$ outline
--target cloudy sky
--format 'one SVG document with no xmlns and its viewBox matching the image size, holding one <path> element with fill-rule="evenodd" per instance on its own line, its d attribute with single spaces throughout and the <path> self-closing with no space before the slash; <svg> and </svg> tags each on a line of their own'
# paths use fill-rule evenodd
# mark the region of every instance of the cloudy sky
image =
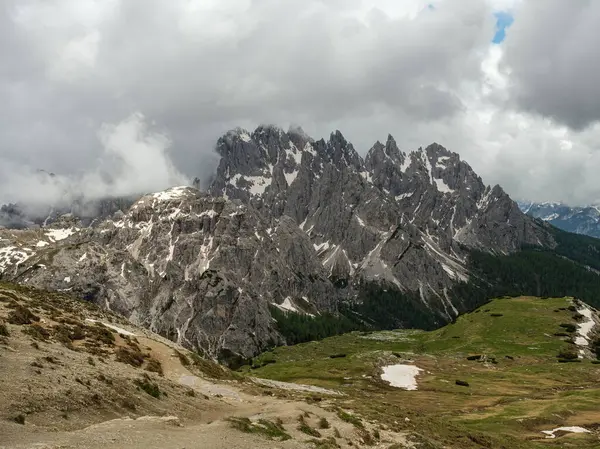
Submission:
<svg viewBox="0 0 600 449">
<path fill-rule="evenodd" d="M 516 198 L 565 201 L 574 204 L 600 202 L 600 55 L 600 1 L 585 0 L 4 0 L 0 4 L 0 202 L 55 194 L 32 183 L 32 171 L 41 168 L 60 174 L 62 180 L 95 195 L 164 188 L 195 176 L 208 177 L 218 160 L 212 149 L 218 137 L 237 125 L 251 129 L 266 122 L 286 127 L 297 123 L 317 139 L 339 128 L 363 155 L 375 141 L 391 133 L 405 152 L 435 141 L 462 155 L 488 183 L 499 183 Z"/>
</svg>

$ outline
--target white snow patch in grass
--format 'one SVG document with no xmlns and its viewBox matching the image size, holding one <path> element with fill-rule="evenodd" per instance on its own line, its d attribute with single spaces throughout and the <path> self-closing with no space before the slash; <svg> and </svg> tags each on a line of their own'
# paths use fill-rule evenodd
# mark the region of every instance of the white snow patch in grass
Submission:
<svg viewBox="0 0 600 449">
<path fill-rule="evenodd" d="M 80 258 L 78 261 L 80 262 L 84 261 L 87 257 L 87 253 L 84 253 Z"/>
<path fill-rule="evenodd" d="M 587 320 L 578 323 L 578 335 L 575 339 L 575 344 L 581 347 L 587 347 L 589 344 L 589 335 L 595 325 L 593 318 L 593 313 L 591 309 L 584 304 L 581 308 L 577 309 L 577 312 L 584 316 Z"/>
<path fill-rule="evenodd" d="M 366 226 L 364 221 L 361 219 L 359 215 L 355 215 L 356 218 L 360 226 L 364 227 Z"/>
<path fill-rule="evenodd" d="M 546 438 L 548 439 L 552 439 L 556 438 L 555 432 L 559 432 L 580 433 L 590 433 L 590 431 L 582 427 L 576 426 L 568 426 L 566 427 L 561 427 L 550 430 L 542 431 L 542 433 L 547 434 Z"/>
<path fill-rule="evenodd" d="M 45 241 L 38 241 L 36 245 L 36 247 L 44 247 L 49 245 L 49 243 Z"/>
<path fill-rule="evenodd" d="M 86 319 L 87 322 L 97 323 L 99 322 L 105 326 L 106 327 L 114 330 L 120 334 L 122 334 L 128 336 L 135 336 L 137 335 L 132 332 L 128 331 L 122 328 L 116 326 L 109 323 L 102 322 L 98 320 L 90 319 Z"/>
<path fill-rule="evenodd" d="M 383 372 L 381 375 L 381 379 L 389 383 L 391 386 L 408 390 L 417 390 L 417 384 L 416 377 L 423 370 L 413 365 L 398 364 L 394 365 L 390 365 L 383 367 Z"/>
<path fill-rule="evenodd" d="M 70 283 L 71 281 L 71 280 L 70 276 L 66 276 L 68 277 L 65 277 L 63 281 L 66 283 Z"/>
</svg>

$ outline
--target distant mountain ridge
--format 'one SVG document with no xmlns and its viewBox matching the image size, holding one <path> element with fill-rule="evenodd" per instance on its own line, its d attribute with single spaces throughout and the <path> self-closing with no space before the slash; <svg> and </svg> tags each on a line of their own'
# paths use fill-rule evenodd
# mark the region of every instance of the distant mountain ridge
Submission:
<svg viewBox="0 0 600 449">
<path fill-rule="evenodd" d="M 549 202 L 539 203 L 523 201 L 519 201 L 518 204 L 522 211 L 530 216 L 543 220 L 563 230 L 574 233 L 586 235 L 600 239 L 600 206 L 596 205 L 573 207 L 557 202 Z"/>
<path fill-rule="evenodd" d="M 40 192 L 39 198 L 32 198 L 28 201 L 22 201 L 14 203 L 0 204 L 0 228 L 17 229 L 27 229 L 50 226 L 64 215 L 71 215 L 84 226 L 89 226 L 96 220 L 100 220 L 109 217 L 119 211 L 125 211 L 144 193 L 120 196 L 105 195 L 92 198 L 88 198 L 74 186 L 64 182 L 64 178 L 58 177 L 53 173 L 41 169 L 33 173 L 34 183 L 41 190 L 48 190 L 54 194 L 52 200 L 45 200 L 46 196 L 45 192 Z"/>
</svg>

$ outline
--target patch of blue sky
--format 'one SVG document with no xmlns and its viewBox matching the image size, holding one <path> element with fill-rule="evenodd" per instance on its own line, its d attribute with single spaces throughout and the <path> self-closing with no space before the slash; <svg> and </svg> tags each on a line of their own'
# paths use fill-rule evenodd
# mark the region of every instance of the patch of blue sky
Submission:
<svg viewBox="0 0 600 449">
<path fill-rule="evenodd" d="M 500 44 L 505 40 L 506 36 L 506 30 L 511 26 L 514 21 L 513 15 L 507 12 L 499 11 L 494 14 L 496 21 L 496 31 L 491 41 L 495 44 Z"/>
</svg>

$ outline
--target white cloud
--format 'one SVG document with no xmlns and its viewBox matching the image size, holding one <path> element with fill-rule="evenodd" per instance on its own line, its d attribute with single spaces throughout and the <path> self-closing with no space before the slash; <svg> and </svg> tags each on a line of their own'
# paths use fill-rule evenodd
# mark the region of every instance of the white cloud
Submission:
<svg viewBox="0 0 600 449">
<path fill-rule="evenodd" d="M 100 40 L 100 34 L 96 30 L 82 37 L 73 39 L 67 43 L 59 54 L 56 60 L 50 67 L 50 76 L 62 80 L 73 80 L 85 75 L 86 72 L 94 69 Z"/>
<path fill-rule="evenodd" d="M 190 185 L 190 180 L 176 169 L 170 159 L 168 153 L 170 141 L 166 135 L 149 129 L 142 114 L 136 113 L 117 124 L 104 124 L 97 135 L 103 147 L 102 155 L 96 160 L 92 170 L 77 174 L 51 176 L 44 172 L 40 172 L 30 166 L 16 165 L 9 160 L 0 162 L 0 204 L 10 202 L 22 202 L 31 206 L 68 205 L 75 199 L 82 197 L 89 200 L 159 191 L 175 185 Z"/>
<path fill-rule="evenodd" d="M 4 165 L 17 174 L 22 167 L 45 168 L 81 180 L 71 173 L 92 173 L 98 177 L 98 191 L 128 191 L 131 186 L 124 181 L 105 182 L 106 172 L 120 173 L 122 166 L 137 179 L 134 187 L 155 188 L 141 178 L 147 175 L 162 185 L 179 178 L 174 165 L 190 176 L 209 174 L 215 163 L 212 149 L 219 135 L 236 126 L 249 128 L 264 123 L 298 123 L 317 139 L 337 128 L 364 154 L 376 139 L 392 133 L 404 151 L 436 141 L 461 154 L 489 182 L 499 182 L 513 196 L 579 202 L 596 201 L 600 192 L 597 113 L 600 100 L 595 80 L 595 52 L 600 34 L 593 25 L 600 8 L 587 1 L 524 2 L 517 0 L 297 0 L 173 1 L 149 0 L 6 0 L 7 8 L 0 10 L 0 55 L 12 64 L 0 67 L 0 143 Z M 509 11 L 516 17 L 502 45 L 490 45 L 495 28 L 494 11 Z M 116 126 L 103 128 L 101 143 L 96 134 L 103 123 L 116 123 L 138 110 L 169 132 L 170 141 L 146 128 L 139 114 Z M 16 189 L 0 181 L 0 198 L 17 195 Z M 139 154 L 149 154 L 165 168 L 158 172 Z M 551 72 L 537 73 L 546 63 Z M 112 159 L 122 164 L 108 168 Z M 94 165 L 102 160 L 102 173 Z"/>
</svg>

